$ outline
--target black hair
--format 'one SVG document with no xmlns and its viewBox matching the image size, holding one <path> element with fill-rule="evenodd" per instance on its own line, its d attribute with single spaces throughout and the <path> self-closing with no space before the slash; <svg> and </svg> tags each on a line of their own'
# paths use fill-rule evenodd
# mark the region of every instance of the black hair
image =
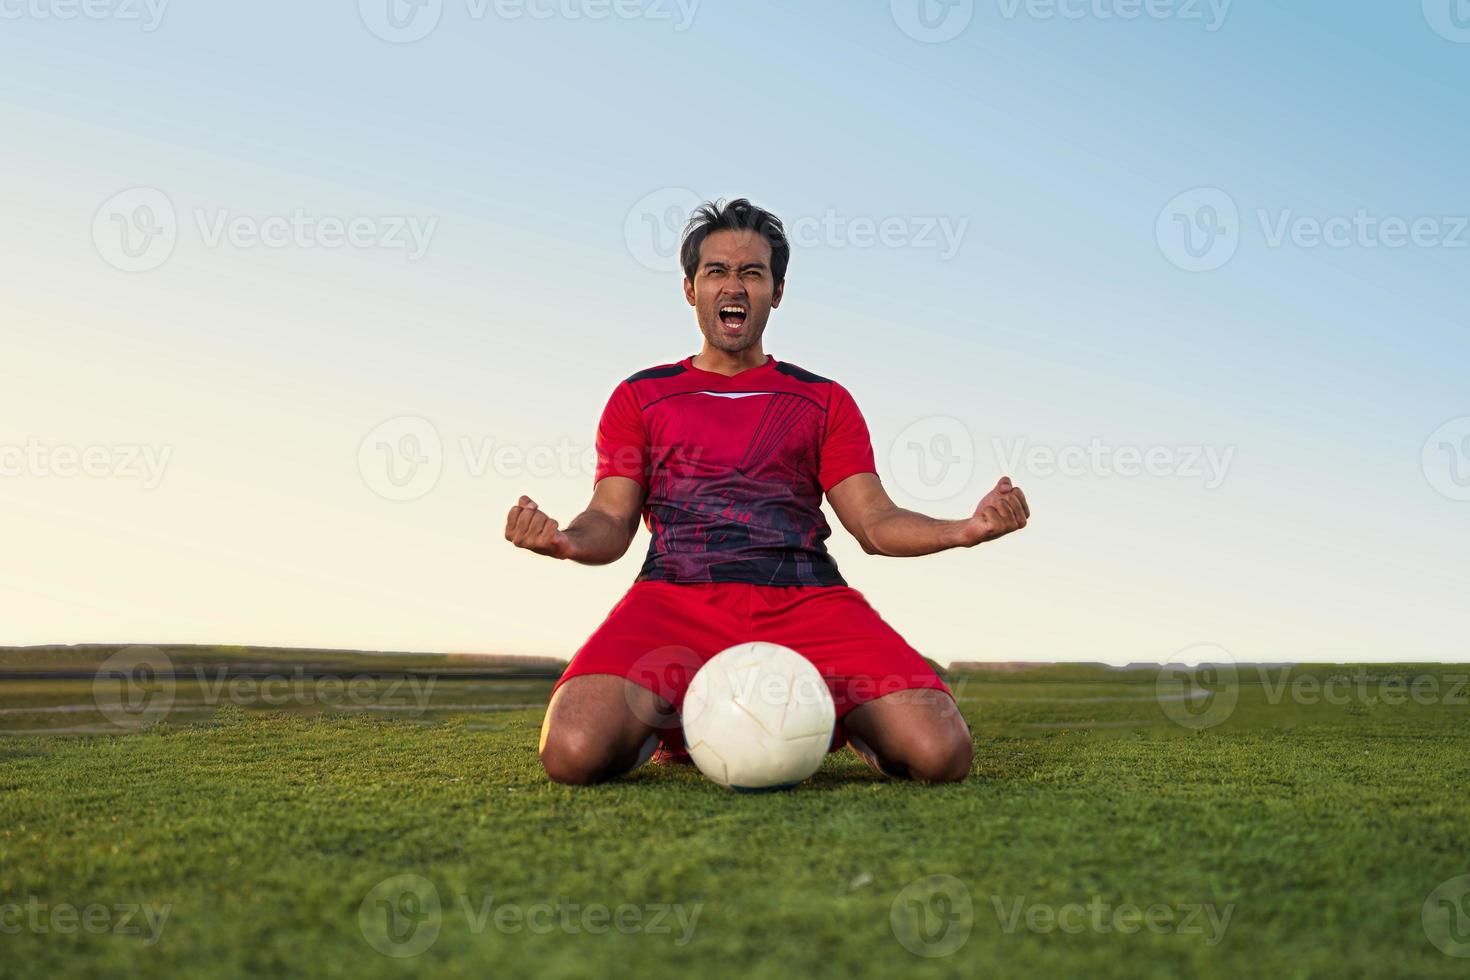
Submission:
<svg viewBox="0 0 1470 980">
<path fill-rule="evenodd" d="M 751 203 L 748 199 L 740 198 L 726 204 L 722 201 L 705 202 L 691 214 L 681 245 L 681 261 L 686 277 L 693 281 L 697 274 L 703 241 L 712 232 L 727 230 L 750 230 L 759 232 L 770 245 L 773 288 L 780 286 L 784 281 L 790 257 L 790 247 L 781 220 L 772 213 Z"/>
</svg>

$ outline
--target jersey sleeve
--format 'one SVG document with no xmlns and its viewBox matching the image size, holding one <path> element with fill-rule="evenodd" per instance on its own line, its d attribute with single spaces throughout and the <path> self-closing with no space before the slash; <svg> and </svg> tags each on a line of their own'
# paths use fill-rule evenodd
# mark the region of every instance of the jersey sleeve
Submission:
<svg viewBox="0 0 1470 980">
<path fill-rule="evenodd" d="M 619 384 L 610 397 L 599 421 L 595 445 L 597 459 L 594 484 L 608 476 L 620 476 L 635 480 L 647 491 L 649 483 L 650 452 L 641 409 L 629 383 L 625 381 Z"/>
<path fill-rule="evenodd" d="M 827 491 L 850 476 L 866 472 L 877 473 L 870 435 L 865 420 L 849 392 L 840 385 L 833 383 L 833 391 L 829 402 L 819 459 L 819 481 L 823 491 Z"/>
</svg>

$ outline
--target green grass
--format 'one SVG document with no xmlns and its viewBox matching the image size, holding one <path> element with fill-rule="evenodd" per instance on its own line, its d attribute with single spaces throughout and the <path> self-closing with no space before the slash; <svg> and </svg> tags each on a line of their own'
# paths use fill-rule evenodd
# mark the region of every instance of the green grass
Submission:
<svg viewBox="0 0 1470 980">
<path fill-rule="evenodd" d="M 644 769 L 615 784 L 580 790 L 547 784 L 534 756 L 540 712 L 483 710 L 484 697 L 440 691 L 435 723 L 365 712 L 355 714 L 246 711 L 230 707 L 127 735 L 0 737 L 0 907 L 152 904 L 169 909 L 159 940 L 27 926 L 0 937 L 0 976 L 120 975 L 235 976 L 244 973 L 387 978 L 430 970 L 438 976 L 1464 976 L 1470 965 L 1432 946 L 1420 916 L 1426 897 L 1444 880 L 1470 873 L 1470 708 L 1452 702 L 1451 682 L 1466 671 L 1436 668 L 1446 681 L 1435 704 L 1300 703 L 1245 671 L 1235 712 L 1220 726 L 1196 731 L 1170 723 L 1155 699 L 1154 674 L 1061 668 L 963 679 L 959 691 L 979 746 L 974 776 L 959 786 L 925 788 L 878 779 L 846 752 L 791 794 L 743 796 L 713 786 L 691 769 Z M 370 946 L 358 918 L 361 905 L 379 881 L 407 873 L 431 882 L 442 908 L 434 944 L 414 958 L 388 958 Z M 1231 918 L 1218 936 L 1202 916 L 1199 931 L 1029 930 L 1025 920 L 1072 905 L 1205 906 Z M 897 938 L 891 916 L 900 893 L 922 896 L 929 876 L 953 876 L 968 894 L 971 912 L 938 896 L 926 907 L 935 936 L 968 937 L 948 956 L 912 954 Z M 672 930 L 592 933 L 563 926 L 560 909 L 678 906 L 659 922 Z M 494 910 L 551 908 L 550 931 L 497 929 Z M 961 932 L 942 933 L 940 914 L 956 917 Z M 65 691 L 45 688 L 46 704 L 65 703 Z M 898 901 L 900 932 L 913 907 Z"/>
</svg>

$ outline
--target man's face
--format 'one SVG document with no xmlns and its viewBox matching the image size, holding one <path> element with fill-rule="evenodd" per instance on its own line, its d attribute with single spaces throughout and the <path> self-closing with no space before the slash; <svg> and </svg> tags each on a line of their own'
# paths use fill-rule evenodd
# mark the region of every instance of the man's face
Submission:
<svg viewBox="0 0 1470 980">
<path fill-rule="evenodd" d="M 779 306 L 785 286 L 773 287 L 770 245 L 758 231 L 721 230 L 710 234 L 702 241 L 700 261 L 693 280 L 686 278 L 684 283 L 687 302 L 695 308 L 700 329 L 711 347 L 731 353 L 743 352 L 761 340 L 771 310 Z"/>
</svg>

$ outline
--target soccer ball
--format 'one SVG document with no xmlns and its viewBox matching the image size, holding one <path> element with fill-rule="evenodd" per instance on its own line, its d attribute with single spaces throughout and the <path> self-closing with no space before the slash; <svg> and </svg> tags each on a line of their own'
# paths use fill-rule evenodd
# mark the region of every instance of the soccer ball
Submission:
<svg viewBox="0 0 1470 980">
<path fill-rule="evenodd" d="M 716 783 L 740 791 L 790 788 L 810 776 L 821 764 L 830 746 L 835 722 L 835 707 L 826 684 L 815 667 L 796 651 L 773 643 L 751 642 L 730 647 L 709 659 L 694 676 L 683 700 L 682 721 L 689 754 L 701 771 Z"/>
</svg>

